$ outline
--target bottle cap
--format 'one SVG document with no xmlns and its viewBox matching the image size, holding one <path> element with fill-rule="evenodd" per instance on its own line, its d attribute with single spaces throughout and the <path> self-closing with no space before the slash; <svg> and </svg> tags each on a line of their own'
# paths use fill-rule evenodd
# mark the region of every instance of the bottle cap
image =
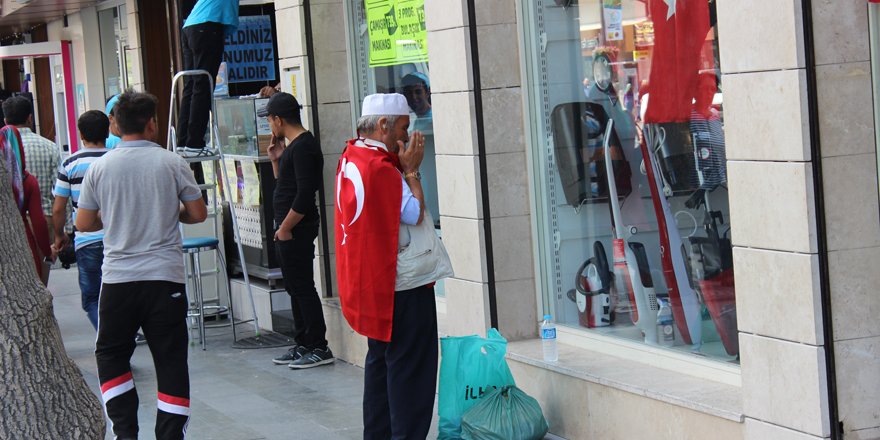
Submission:
<svg viewBox="0 0 880 440">
<path fill-rule="evenodd" d="M 548 314 L 545 314 L 543 318 L 544 320 L 548 320 L 552 319 L 552 316 Z"/>
</svg>

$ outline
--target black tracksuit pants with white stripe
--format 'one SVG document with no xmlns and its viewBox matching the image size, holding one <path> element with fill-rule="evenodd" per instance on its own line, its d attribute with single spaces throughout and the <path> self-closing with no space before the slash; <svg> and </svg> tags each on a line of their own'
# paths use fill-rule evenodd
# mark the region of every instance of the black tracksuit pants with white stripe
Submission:
<svg viewBox="0 0 880 440">
<path fill-rule="evenodd" d="M 157 413 L 155 433 L 157 439 L 183 439 L 190 414 L 189 402 L 188 351 L 188 339 L 186 321 L 188 302 L 183 284 L 164 281 L 140 281 L 116 284 L 103 284 L 100 294 L 98 332 L 95 351 L 99 378 L 106 413 L 110 420 L 113 432 L 118 439 L 138 438 L 137 412 L 138 408 L 138 398 L 131 371 L 130 360 L 135 348 L 135 337 L 138 327 L 142 328 L 154 360 L 158 385 Z"/>
</svg>

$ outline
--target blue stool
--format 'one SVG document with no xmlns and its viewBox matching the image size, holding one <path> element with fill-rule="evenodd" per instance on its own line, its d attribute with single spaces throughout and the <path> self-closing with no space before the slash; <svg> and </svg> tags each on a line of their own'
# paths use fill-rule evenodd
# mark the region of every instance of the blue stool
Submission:
<svg viewBox="0 0 880 440">
<path fill-rule="evenodd" d="M 202 349 L 206 350 L 205 325 L 204 317 L 206 309 L 214 309 L 218 315 L 228 311 L 230 323 L 234 328 L 234 321 L 231 310 L 232 306 L 231 294 L 228 282 L 224 283 L 226 288 L 227 298 L 229 306 L 225 307 L 218 305 L 204 305 L 201 275 L 202 276 L 200 264 L 200 252 L 216 251 L 217 260 L 219 264 L 217 269 L 218 273 L 217 283 L 220 283 L 220 268 L 225 274 L 225 263 L 219 248 L 219 239 L 212 237 L 183 238 L 183 251 L 189 258 L 190 266 L 185 265 L 186 271 L 190 271 L 188 267 L 192 267 L 192 274 L 194 295 L 194 304 L 188 312 L 187 317 L 196 317 Z"/>
</svg>

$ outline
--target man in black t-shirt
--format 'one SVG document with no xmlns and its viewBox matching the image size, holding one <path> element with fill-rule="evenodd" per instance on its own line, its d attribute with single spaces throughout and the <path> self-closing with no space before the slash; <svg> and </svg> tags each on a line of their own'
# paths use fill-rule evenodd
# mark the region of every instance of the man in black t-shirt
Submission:
<svg viewBox="0 0 880 440">
<path fill-rule="evenodd" d="M 302 369 L 333 363 L 334 358 L 326 339 L 326 328 L 321 301 L 315 286 L 313 264 L 315 256 L 315 242 L 319 228 L 319 217 L 315 195 L 322 181 L 323 155 L 313 135 L 302 126 L 300 112 L 301 107 L 295 98 L 287 93 L 277 93 L 270 98 L 265 108 L 259 111 L 258 116 L 267 117 L 272 133 L 272 137 L 268 153 L 276 180 L 276 184 L 273 196 L 276 230 L 274 238 L 276 251 L 279 259 L 286 289 L 291 298 L 294 327 L 295 346 L 272 361 L 278 365 L 287 365 L 292 369 Z"/>
</svg>

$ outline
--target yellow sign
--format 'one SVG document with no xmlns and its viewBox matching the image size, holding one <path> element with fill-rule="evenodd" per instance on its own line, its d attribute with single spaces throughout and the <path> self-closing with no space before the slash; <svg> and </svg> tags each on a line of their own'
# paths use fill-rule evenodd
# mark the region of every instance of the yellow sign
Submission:
<svg viewBox="0 0 880 440">
<path fill-rule="evenodd" d="M 254 162 L 246 161 L 241 161 L 241 167 L 243 182 L 242 204 L 250 206 L 260 206 L 260 182 Z"/>
<path fill-rule="evenodd" d="M 366 11 L 369 39 L 369 67 L 390 66 L 407 63 L 426 62 L 428 58 L 424 0 L 365 0 Z"/>
<path fill-rule="evenodd" d="M 224 160 L 223 178 L 227 180 L 231 194 L 227 195 L 229 196 L 227 200 L 233 203 L 240 203 L 241 195 L 239 190 L 237 170 L 236 169 L 236 161 L 229 159 Z"/>
</svg>

